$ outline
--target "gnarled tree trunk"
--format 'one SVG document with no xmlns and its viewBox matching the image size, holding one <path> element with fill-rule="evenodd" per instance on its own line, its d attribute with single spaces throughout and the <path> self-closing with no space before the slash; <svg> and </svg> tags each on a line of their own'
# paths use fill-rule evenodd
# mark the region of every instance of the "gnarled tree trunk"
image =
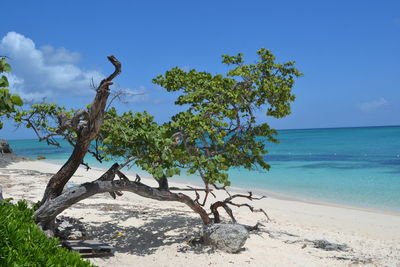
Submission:
<svg viewBox="0 0 400 267">
<path fill-rule="evenodd" d="M 84 157 L 89 149 L 90 143 L 98 134 L 104 118 L 104 111 L 110 91 L 109 86 L 112 85 L 112 81 L 121 71 L 121 63 L 113 56 L 109 56 L 108 60 L 113 64 L 115 69 L 113 73 L 101 81 L 100 84 L 96 90 L 96 94 L 88 111 L 86 110 L 79 110 L 71 120 L 64 114 L 58 114 L 59 127 L 61 130 L 68 129 L 75 131 L 77 135 L 77 139 L 72 153 L 67 161 L 56 174 L 52 176 L 47 185 L 41 202 L 41 209 L 45 209 L 52 200 L 60 196 L 66 184 L 71 178 L 82 163 Z M 41 224 L 44 230 L 45 229 L 53 230 L 54 222 L 55 217 L 51 220 Z M 40 223 L 41 221 L 36 215 L 36 218 Z"/>
<path fill-rule="evenodd" d="M 48 183 L 43 197 L 41 203 L 45 203 L 48 200 L 52 198 L 60 195 L 65 185 L 74 174 L 82 162 L 86 154 L 90 144 L 90 140 L 83 140 L 77 143 L 71 155 L 67 161 L 56 174 L 52 176 Z"/>
<path fill-rule="evenodd" d="M 113 56 L 109 56 L 108 60 L 114 65 L 115 69 L 113 73 L 102 81 L 96 90 L 96 94 L 90 107 L 89 111 L 81 110 L 75 114 L 75 115 L 72 119 L 68 119 L 64 114 L 59 114 L 59 123 L 60 129 L 64 129 L 68 128 L 77 132 L 77 141 L 73 151 L 68 160 L 54 176 L 50 180 L 47 185 L 41 204 L 42 205 L 48 201 L 60 195 L 65 185 L 71 178 L 83 161 L 83 159 L 89 149 L 90 143 L 98 134 L 104 118 L 104 111 L 110 91 L 108 86 L 112 85 L 112 81 L 121 71 L 121 63 Z"/>
</svg>

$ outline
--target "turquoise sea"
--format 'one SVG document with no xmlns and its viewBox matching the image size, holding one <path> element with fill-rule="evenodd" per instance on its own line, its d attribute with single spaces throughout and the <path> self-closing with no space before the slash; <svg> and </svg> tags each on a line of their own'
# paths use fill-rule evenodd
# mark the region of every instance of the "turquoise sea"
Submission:
<svg viewBox="0 0 400 267">
<path fill-rule="evenodd" d="M 280 144 L 271 144 L 266 159 L 271 166 L 270 171 L 248 171 L 240 169 L 233 169 L 229 173 L 233 186 L 259 191 L 266 190 L 305 200 L 342 204 L 356 207 L 400 213 L 400 126 L 395 127 L 338 128 L 326 129 L 284 130 L 279 131 Z M 52 147 L 36 140 L 8 140 L 16 153 L 26 157 L 35 158 L 39 155 L 45 156 L 47 161 L 63 163 L 69 155 L 71 148 L 65 143 L 62 148 Z M 85 160 L 97 167 L 108 167 L 111 163 L 101 165 L 91 158 Z M 180 178 L 194 183 L 193 179 L 183 174 Z"/>
</svg>

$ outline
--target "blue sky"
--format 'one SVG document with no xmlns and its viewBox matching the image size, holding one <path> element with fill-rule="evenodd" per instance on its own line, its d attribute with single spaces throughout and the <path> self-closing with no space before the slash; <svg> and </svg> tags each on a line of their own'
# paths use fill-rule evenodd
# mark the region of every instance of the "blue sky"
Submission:
<svg viewBox="0 0 400 267">
<path fill-rule="evenodd" d="M 123 71 L 116 81 L 116 87 L 141 95 L 128 97 L 129 104 L 120 104 L 120 110 L 131 109 L 135 111 L 147 110 L 155 116 L 158 121 L 165 121 L 177 110 L 173 105 L 174 96 L 151 83 L 152 78 L 175 66 L 187 69 L 193 68 L 215 74 L 227 72 L 227 68 L 220 63 L 220 55 L 242 52 L 250 62 L 255 60 L 255 51 L 262 47 L 270 49 L 277 57 L 278 61 L 294 60 L 305 76 L 299 79 L 294 89 L 297 98 L 293 106 L 293 114 L 286 118 L 278 120 L 267 119 L 277 129 L 391 125 L 400 125 L 400 1 L 184 1 L 23 1 L 15 0 L 2 3 L 2 21 L 0 25 L 0 55 L 9 56 L 13 71 L 12 78 L 13 90 L 28 99 L 40 99 L 46 95 L 47 100 L 71 107 L 79 107 L 90 102 L 93 95 L 90 85 L 92 77 L 96 82 L 113 70 L 105 57 L 113 53 L 123 64 Z M 31 132 L 24 130 L 14 131 L 9 123 L 0 133 L 4 138 L 27 138 L 33 136 Z"/>
</svg>

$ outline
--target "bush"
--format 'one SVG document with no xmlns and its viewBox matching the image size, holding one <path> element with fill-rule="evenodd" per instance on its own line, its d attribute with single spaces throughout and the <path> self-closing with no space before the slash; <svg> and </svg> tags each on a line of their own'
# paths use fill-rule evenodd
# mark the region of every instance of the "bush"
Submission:
<svg viewBox="0 0 400 267">
<path fill-rule="evenodd" d="M 6 201 L 0 201 L 0 266 L 93 266 L 90 262 L 81 260 L 79 253 L 69 251 L 58 246 L 59 242 L 54 238 L 49 239 L 39 228 L 34 222 L 33 214 L 33 210 L 27 207 L 26 201 L 19 201 L 16 205 L 12 205 Z"/>
</svg>

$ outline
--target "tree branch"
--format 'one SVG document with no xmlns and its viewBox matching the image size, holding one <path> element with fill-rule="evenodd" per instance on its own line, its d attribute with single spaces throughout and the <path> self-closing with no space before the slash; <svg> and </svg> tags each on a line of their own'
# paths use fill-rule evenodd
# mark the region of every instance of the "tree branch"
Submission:
<svg viewBox="0 0 400 267">
<path fill-rule="evenodd" d="M 246 198 L 250 200 L 250 201 L 255 200 L 260 200 L 267 197 L 263 196 L 256 198 L 258 197 L 253 197 L 252 191 L 247 194 L 249 195 L 240 194 L 230 195 L 228 191 L 224 187 L 220 189 L 224 189 L 228 194 L 230 196 L 223 201 L 218 201 L 212 204 L 210 208 L 214 216 L 214 223 L 219 223 L 220 221 L 220 216 L 218 210 L 219 207 L 223 207 L 231 218 L 232 222 L 236 223 L 236 220 L 231 209 L 228 206 L 228 204 L 233 206 L 240 207 L 244 207 L 242 206 L 248 207 L 251 211 L 252 212 L 260 212 L 264 214 L 267 218 L 268 222 L 270 219 L 266 212 L 262 209 L 256 209 L 252 206 L 246 203 L 240 204 L 239 204 L 232 202 L 233 199 L 238 198 Z M 214 187 L 216 187 L 217 188 L 215 184 Z"/>
<path fill-rule="evenodd" d="M 44 230 L 48 229 L 46 226 L 55 219 L 56 216 L 72 205 L 95 194 L 107 192 L 126 191 L 132 192 L 146 198 L 162 201 L 175 201 L 183 203 L 189 206 L 194 211 L 199 214 L 204 224 L 210 224 L 211 221 L 205 210 L 199 205 L 194 202 L 189 196 L 181 193 L 175 193 L 165 190 L 160 190 L 157 188 L 153 188 L 142 183 L 128 180 L 105 181 L 100 179 L 89 183 L 85 183 L 77 187 L 70 188 L 57 197 L 46 202 L 36 211 L 34 215 L 38 223 L 42 226 Z"/>
<path fill-rule="evenodd" d="M 45 203 L 62 194 L 62 191 L 65 185 L 76 171 L 80 165 L 90 146 L 90 142 L 95 139 L 98 134 L 104 118 L 104 110 L 109 94 L 109 87 L 112 83 L 112 79 L 116 77 L 121 71 L 121 63 L 113 56 L 109 56 L 108 59 L 113 65 L 115 69 L 113 73 L 105 79 L 102 80 L 97 90 L 97 92 L 88 111 L 78 111 L 74 117 L 77 121 L 80 117 L 84 117 L 83 123 L 78 122 L 77 127 L 77 135 L 76 144 L 72 153 L 67 161 L 55 175 L 53 175 L 47 185 L 41 204 L 46 206 Z M 68 119 L 63 121 L 68 124 Z M 72 121 L 70 123 L 72 127 Z"/>
</svg>

